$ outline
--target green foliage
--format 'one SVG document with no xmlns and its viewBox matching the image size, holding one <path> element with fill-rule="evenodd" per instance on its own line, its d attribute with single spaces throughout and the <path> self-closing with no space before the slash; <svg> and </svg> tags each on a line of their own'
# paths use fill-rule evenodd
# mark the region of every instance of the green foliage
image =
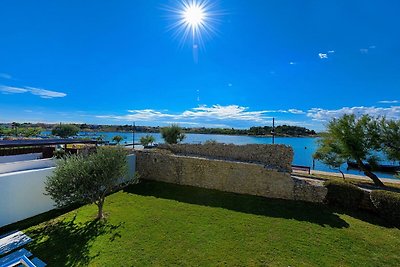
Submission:
<svg viewBox="0 0 400 267">
<path fill-rule="evenodd" d="M 171 144 L 176 144 L 182 141 L 186 137 L 185 134 L 182 133 L 182 130 L 177 124 L 173 124 L 169 127 L 165 127 L 161 129 L 161 134 L 166 143 Z"/>
<path fill-rule="evenodd" d="M 378 124 L 376 119 L 374 119 L 368 115 L 364 115 L 358 118 L 353 114 L 349 115 L 345 115 L 338 119 L 334 119 L 328 123 L 326 133 L 322 135 L 320 143 L 319 152 L 321 154 L 331 154 L 329 157 L 338 163 L 345 159 L 350 159 L 356 161 L 363 173 L 373 180 L 376 185 L 383 186 L 383 184 L 378 177 L 366 168 L 364 161 L 373 162 L 377 160 L 375 152 L 380 150 L 381 144 Z"/>
<path fill-rule="evenodd" d="M 338 206 L 349 209 L 358 209 L 363 197 L 364 192 L 359 188 L 351 183 L 340 181 L 332 180 L 328 180 L 324 184 L 328 191 L 326 198 L 326 202 L 331 205 Z"/>
<path fill-rule="evenodd" d="M 62 138 L 66 138 L 77 135 L 80 129 L 76 126 L 71 124 L 58 124 L 60 125 L 56 125 L 52 130 L 52 135 L 58 136 Z"/>
<path fill-rule="evenodd" d="M 58 159 L 64 158 L 66 155 L 66 153 L 64 149 L 57 149 L 59 150 L 55 150 L 53 153 L 53 156 Z"/>
<path fill-rule="evenodd" d="M 155 141 L 155 140 L 154 136 L 150 135 L 145 135 L 147 136 L 143 136 L 140 138 L 140 142 L 143 146 L 147 147 L 145 146 L 149 146 L 149 145 L 154 143 Z"/>
<path fill-rule="evenodd" d="M 121 144 L 119 143 L 125 138 L 123 136 L 117 135 L 115 136 L 114 136 L 112 140 L 116 142 L 117 144 Z"/>
<path fill-rule="evenodd" d="M 393 192 L 382 190 L 372 190 L 370 197 L 373 204 L 376 209 L 377 213 L 383 218 L 388 221 L 395 224 L 395 225 L 400 226 L 400 193 Z"/>
<path fill-rule="evenodd" d="M 9 128 L 5 127 L 0 127 L 0 135 L 5 136 L 9 136 L 13 134 L 13 130 Z"/>
<path fill-rule="evenodd" d="M 38 127 L 29 127 L 25 128 L 21 128 L 19 131 L 19 135 L 26 137 L 32 137 L 40 135 L 43 130 L 42 128 Z"/>
<path fill-rule="evenodd" d="M 103 218 L 103 206 L 106 195 L 119 188 L 124 185 L 121 180 L 127 173 L 127 159 L 126 161 L 127 152 L 121 148 L 117 147 L 101 147 L 94 153 L 86 156 L 78 155 L 71 155 L 59 160 L 56 168 L 52 176 L 48 177 L 45 183 L 45 187 L 46 191 L 56 203 L 59 206 L 64 206 L 76 203 L 95 203 L 98 207 L 98 214 L 97 218 Z"/>
<path fill-rule="evenodd" d="M 381 120 L 380 125 L 381 132 L 380 133 L 381 142 L 383 151 L 387 156 L 389 160 L 398 161 L 400 161 L 400 120 L 394 121 L 396 120 L 386 120 L 385 118 Z"/>
<path fill-rule="evenodd" d="M 275 127 L 275 134 L 279 136 L 309 136 L 316 135 L 316 133 L 314 130 L 310 130 L 304 127 L 294 126 L 285 125 L 282 125 Z M 252 127 L 248 130 L 248 134 L 251 135 L 271 135 L 273 128 L 272 126 L 265 126 L 261 127 Z"/>
<path fill-rule="evenodd" d="M 344 174 L 341 170 L 341 165 L 346 162 L 346 158 L 344 158 L 341 150 L 341 146 L 332 138 L 329 135 L 323 134 L 323 138 L 319 139 L 318 142 L 319 147 L 318 147 L 317 151 L 313 154 L 313 158 L 320 161 L 334 170 L 338 170 L 342 175 L 343 179 L 345 178 Z"/>
</svg>

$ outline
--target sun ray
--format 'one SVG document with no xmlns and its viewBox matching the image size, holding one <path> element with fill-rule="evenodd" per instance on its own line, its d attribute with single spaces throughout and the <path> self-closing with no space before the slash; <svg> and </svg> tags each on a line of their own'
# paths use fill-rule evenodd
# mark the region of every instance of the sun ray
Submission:
<svg viewBox="0 0 400 267">
<path fill-rule="evenodd" d="M 170 7 L 166 10 L 170 12 L 170 16 L 173 21 L 173 23 L 167 28 L 174 31 L 173 38 L 180 38 L 181 45 L 185 44 L 190 38 L 193 49 L 204 46 L 204 37 L 209 38 L 217 33 L 214 27 L 217 20 L 218 13 L 213 10 L 215 6 L 208 0 L 180 0 L 177 5 L 177 7 L 172 8 Z"/>
</svg>

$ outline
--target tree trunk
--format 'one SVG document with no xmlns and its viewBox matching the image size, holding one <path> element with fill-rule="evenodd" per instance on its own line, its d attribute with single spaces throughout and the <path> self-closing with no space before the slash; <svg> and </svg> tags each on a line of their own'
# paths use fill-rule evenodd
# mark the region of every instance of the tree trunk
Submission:
<svg viewBox="0 0 400 267">
<path fill-rule="evenodd" d="M 96 204 L 98 208 L 98 212 L 97 217 L 96 219 L 100 220 L 104 218 L 103 209 L 104 200 L 101 200 Z"/>
<path fill-rule="evenodd" d="M 366 176 L 372 179 L 375 185 L 383 187 L 385 186 L 382 182 L 376 175 L 366 168 L 365 164 L 360 160 L 357 160 L 357 163 L 359 167 L 364 173 Z"/>
<path fill-rule="evenodd" d="M 345 181 L 345 176 L 343 172 L 342 172 L 340 168 L 339 171 L 342 175 L 342 177 Z"/>
</svg>

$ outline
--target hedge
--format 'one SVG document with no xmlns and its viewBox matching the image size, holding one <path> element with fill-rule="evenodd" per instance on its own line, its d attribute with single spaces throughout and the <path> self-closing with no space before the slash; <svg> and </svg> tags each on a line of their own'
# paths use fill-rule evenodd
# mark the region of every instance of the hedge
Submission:
<svg viewBox="0 0 400 267">
<path fill-rule="evenodd" d="M 359 188 L 351 183 L 342 181 L 334 180 L 330 180 L 323 183 L 328 190 L 325 201 L 331 205 L 338 206 L 349 209 L 358 209 L 362 200 L 364 192 Z"/>
<path fill-rule="evenodd" d="M 377 213 L 384 219 L 396 225 L 396 226 L 400 226 L 400 193 L 382 190 L 373 190 L 370 195 L 371 200 L 375 208 Z"/>
</svg>

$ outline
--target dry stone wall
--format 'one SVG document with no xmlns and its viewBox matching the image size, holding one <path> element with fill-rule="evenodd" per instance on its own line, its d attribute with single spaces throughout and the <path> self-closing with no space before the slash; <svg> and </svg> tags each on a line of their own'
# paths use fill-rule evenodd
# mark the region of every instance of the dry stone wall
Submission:
<svg viewBox="0 0 400 267">
<path fill-rule="evenodd" d="M 214 159 L 231 160 L 262 164 L 268 169 L 274 169 L 283 172 L 291 172 L 291 166 L 293 159 L 293 150 L 290 146 L 282 145 L 261 145 L 257 144 L 239 145 L 215 143 L 217 144 L 189 144 L 167 145 L 160 145 L 159 148 L 168 150 L 176 154 L 190 156 L 200 156 Z"/>
<path fill-rule="evenodd" d="M 247 194 L 275 198 L 301 200 L 315 202 L 322 202 L 324 198 L 324 192 L 319 185 L 300 182 L 292 178 L 290 172 L 284 172 L 280 169 L 270 167 L 266 168 L 263 164 L 219 159 L 179 155 L 175 154 L 168 150 L 146 150 L 137 152 L 137 170 L 141 179 L 153 180 L 177 184 L 194 186 L 236 193 Z"/>
</svg>

